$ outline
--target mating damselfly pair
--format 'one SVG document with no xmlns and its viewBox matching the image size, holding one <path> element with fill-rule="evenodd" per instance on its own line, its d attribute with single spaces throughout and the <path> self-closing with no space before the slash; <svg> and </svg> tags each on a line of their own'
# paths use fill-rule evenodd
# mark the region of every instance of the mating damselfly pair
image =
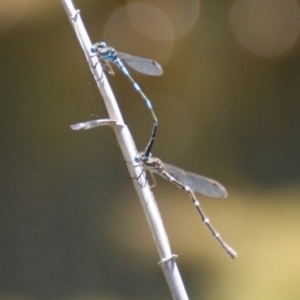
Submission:
<svg viewBox="0 0 300 300">
<path fill-rule="evenodd" d="M 123 63 L 123 61 L 138 72 L 149 75 L 158 76 L 163 73 L 161 66 L 153 60 L 134 56 L 122 52 L 118 52 L 113 48 L 107 46 L 105 42 L 100 42 L 92 45 L 91 52 L 100 59 L 100 62 L 113 62 L 131 82 L 134 88 L 141 96 L 150 112 L 153 122 L 152 134 L 144 152 L 140 153 L 136 160 L 139 164 L 140 162 L 146 171 L 157 174 L 185 191 L 190 197 L 204 223 L 225 251 L 233 258 L 237 257 L 235 250 L 228 246 L 213 227 L 204 213 L 196 197 L 194 192 L 213 198 L 223 198 L 227 197 L 227 191 L 222 185 L 214 180 L 193 173 L 187 172 L 175 166 L 163 163 L 160 159 L 151 157 L 151 152 L 156 136 L 158 121 L 151 102 L 133 78 Z M 77 124 L 70 126 L 74 130 L 95 128 L 100 125 L 96 120 Z"/>
</svg>

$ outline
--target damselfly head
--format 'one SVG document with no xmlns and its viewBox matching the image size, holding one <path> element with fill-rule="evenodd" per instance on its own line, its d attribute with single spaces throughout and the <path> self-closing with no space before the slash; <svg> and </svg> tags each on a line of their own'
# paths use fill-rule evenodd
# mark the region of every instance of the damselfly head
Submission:
<svg viewBox="0 0 300 300">
<path fill-rule="evenodd" d="M 140 153 L 134 158 L 134 160 L 136 163 L 140 163 L 141 162 L 141 158 Z"/>
<path fill-rule="evenodd" d="M 93 45 L 92 46 L 90 50 L 92 53 L 96 53 L 97 51 L 97 45 L 95 44 Z"/>
<path fill-rule="evenodd" d="M 150 152 L 149 155 L 146 156 L 144 152 L 140 152 L 139 155 L 139 161 L 145 164 L 148 162 L 152 155 Z"/>
<path fill-rule="evenodd" d="M 137 156 L 135 157 L 135 161 L 138 163 L 143 162 L 144 152 L 139 152 Z"/>
<path fill-rule="evenodd" d="M 93 46 L 92 44 L 91 51 L 93 53 L 95 53 L 102 49 L 106 47 L 108 45 L 104 42 L 99 42 L 95 43 Z"/>
</svg>

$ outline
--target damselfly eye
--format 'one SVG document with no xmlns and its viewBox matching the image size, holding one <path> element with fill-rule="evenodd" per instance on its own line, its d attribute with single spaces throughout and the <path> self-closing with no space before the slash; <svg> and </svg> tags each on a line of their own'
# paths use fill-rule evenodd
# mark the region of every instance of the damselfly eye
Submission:
<svg viewBox="0 0 300 300">
<path fill-rule="evenodd" d="M 105 48 L 107 45 L 105 42 L 99 42 L 97 48 Z"/>
</svg>

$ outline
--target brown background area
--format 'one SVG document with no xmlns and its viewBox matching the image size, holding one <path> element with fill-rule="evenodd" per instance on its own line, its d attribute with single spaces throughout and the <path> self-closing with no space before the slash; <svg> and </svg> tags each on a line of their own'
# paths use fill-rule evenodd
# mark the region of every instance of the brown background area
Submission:
<svg viewBox="0 0 300 300">
<path fill-rule="evenodd" d="M 46 4 L 32 1 L 23 17 L 13 26 L 0 32 L 0 104 L 1 122 L 0 200 L 0 299 L 172 299 L 157 261 L 159 260 L 141 208 L 112 130 L 105 127 L 83 132 L 71 131 L 69 125 L 94 118 L 92 114 L 103 117 L 107 115 L 71 26 L 59 1 Z M 165 161 L 191 171 L 217 179 L 227 187 L 230 198 L 220 201 L 201 198 L 201 204 L 222 236 L 240 253 L 236 262 L 229 259 L 210 235 L 196 213 L 186 194 L 160 178 L 154 192 L 168 232 L 173 252 L 179 255 L 178 264 L 191 299 L 254 300 L 299 299 L 300 258 L 299 220 L 300 172 L 300 46 L 299 38 L 290 50 L 278 57 L 263 57 L 250 52 L 240 45 L 233 33 L 229 21 L 229 11 L 233 1 L 202 1 L 200 15 L 193 29 L 186 35 L 175 41 L 171 58 L 163 63 L 164 75 L 158 79 L 132 73 L 147 95 L 151 98 L 160 121 L 158 136 L 153 153 Z M 121 73 L 115 68 L 116 77 L 109 77 L 125 118 L 140 150 L 144 149 L 151 130 L 151 119 L 141 100 Z M 93 42 L 100 40 L 108 17 L 125 1 L 76 1 Z M 160 62 L 159 45 L 154 53 L 145 53 L 139 46 L 122 44 L 121 52 L 136 46 L 133 54 L 152 57 Z"/>
</svg>

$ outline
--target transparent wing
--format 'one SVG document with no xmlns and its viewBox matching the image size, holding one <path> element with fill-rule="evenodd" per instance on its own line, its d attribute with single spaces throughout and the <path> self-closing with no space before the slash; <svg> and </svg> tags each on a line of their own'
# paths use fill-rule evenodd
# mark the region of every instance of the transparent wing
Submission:
<svg viewBox="0 0 300 300">
<path fill-rule="evenodd" d="M 183 170 L 172 165 L 166 164 L 164 162 L 164 166 L 167 172 L 180 182 L 185 185 L 189 187 L 194 191 L 198 193 L 209 197 L 216 198 L 226 198 L 228 194 L 224 186 L 216 181 L 194 173 L 186 172 Z"/>
<path fill-rule="evenodd" d="M 118 57 L 128 65 L 132 68 L 139 72 L 147 75 L 156 76 L 162 75 L 163 71 L 162 68 L 156 61 L 149 59 L 133 56 L 126 53 L 120 52 L 118 52 Z"/>
</svg>

